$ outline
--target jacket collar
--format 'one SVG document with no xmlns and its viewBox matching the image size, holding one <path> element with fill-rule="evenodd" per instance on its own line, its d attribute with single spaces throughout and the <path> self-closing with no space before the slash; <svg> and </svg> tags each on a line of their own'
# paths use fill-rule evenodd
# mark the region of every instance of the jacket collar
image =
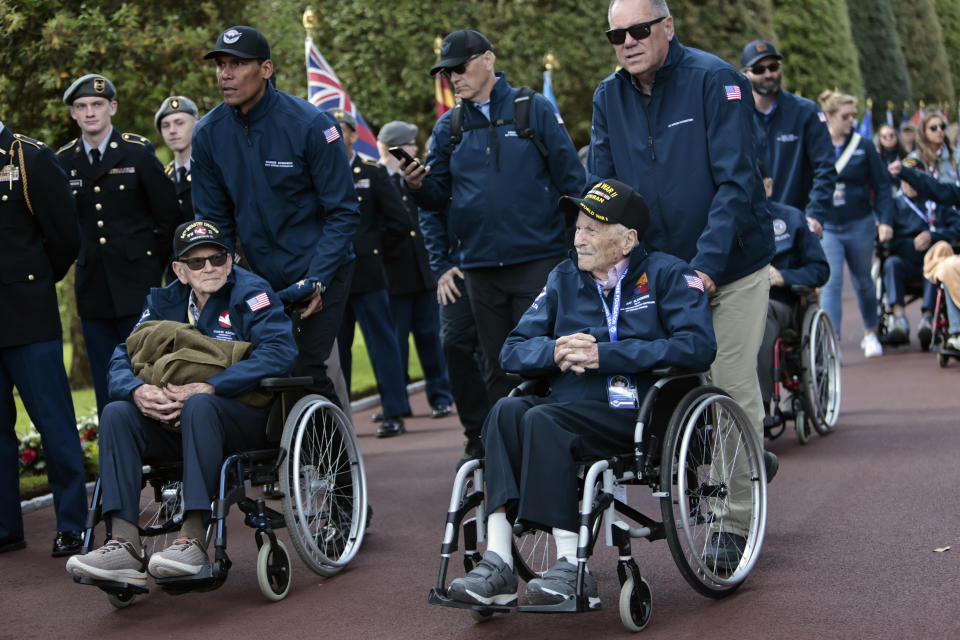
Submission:
<svg viewBox="0 0 960 640">
<path fill-rule="evenodd" d="M 241 122 L 252 123 L 261 119 L 266 116 L 275 101 L 278 91 L 268 79 L 264 94 L 248 111 L 245 115 L 241 113 L 239 107 L 231 107 L 231 110 L 234 114 Z"/>
<path fill-rule="evenodd" d="M 663 65 L 657 69 L 653 85 L 654 87 L 668 77 L 684 56 L 686 52 L 686 47 L 680 44 L 676 35 L 672 39 L 669 43 L 668 55 Z M 631 86 L 635 86 L 630 73 L 622 68 L 615 73 Z"/>
</svg>

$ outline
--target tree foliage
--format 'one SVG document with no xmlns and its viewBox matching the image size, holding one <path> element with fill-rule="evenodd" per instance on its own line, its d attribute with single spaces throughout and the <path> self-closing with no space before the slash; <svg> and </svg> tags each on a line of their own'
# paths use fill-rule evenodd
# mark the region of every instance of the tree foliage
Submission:
<svg viewBox="0 0 960 640">
<path fill-rule="evenodd" d="M 896 21 L 900 40 L 911 82 L 914 103 L 922 100 L 929 104 L 954 101 L 954 87 L 949 70 L 942 32 L 932 0 L 891 0 L 891 5 Z"/>
<path fill-rule="evenodd" d="M 853 41 L 845 0 L 806 0 L 800 3 L 793 0 L 773 0 L 774 24 L 780 37 L 781 51 L 786 63 L 785 78 L 790 89 L 812 99 L 825 89 L 836 88 L 856 96 L 864 96 L 864 86 Z"/>
<path fill-rule="evenodd" d="M 885 114 L 887 102 L 892 102 L 897 111 L 911 96 L 909 76 L 889 0 L 858 0 L 848 3 L 848 11 L 854 42 L 857 48 L 860 68 L 864 83 L 866 95 L 874 100 L 874 122 L 880 122 Z"/>
<path fill-rule="evenodd" d="M 747 43 L 757 39 L 766 39 L 778 44 L 774 26 L 771 0 L 683 0 L 671 4 L 671 12 L 675 19 L 678 35 L 682 43 L 711 52 L 723 58 L 739 69 L 741 51 Z"/>
<path fill-rule="evenodd" d="M 942 30 L 942 34 L 945 52 L 949 52 L 947 56 L 951 78 L 955 91 L 960 85 L 960 0 L 934 0 L 936 15 Z"/>
</svg>

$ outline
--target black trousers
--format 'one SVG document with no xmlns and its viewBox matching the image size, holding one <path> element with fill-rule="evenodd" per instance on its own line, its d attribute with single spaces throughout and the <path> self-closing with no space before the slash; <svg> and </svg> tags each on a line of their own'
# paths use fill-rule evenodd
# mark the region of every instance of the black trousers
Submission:
<svg viewBox="0 0 960 640">
<path fill-rule="evenodd" d="M 470 306 L 469 295 L 463 282 L 457 284 L 463 295 L 454 302 L 440 307 L 440 337 L 449 374 L 450 384 L 460 421 L 468 438 L 479 438 L 482 430 L 483 424 L 491 406 L 486 390 L 482 372 L 484 358 L 478 340 L 476 323 Z"/>
<path fill-rule="evenodd" d="M 290 312 L 295 340 L 300 354 L 294 368 L 293 376 L 312 376 L 315 384 L 308 388 L 309 392 L 321 394 L 339 407 L 341 403 L 332 382 L 327 373 L 325 362 L 329 358 L 342 322 L 350 288 L 355 262 L 352 261 L 338 269 L 322 296 L 323 309 L 305 319 L 301 319 L 298 310 Z"/>
<path fill-rule="evenodd" d="M 594 401 L 558 402 L 549 397 L 501 398 L 490 412 L 484 425 L 483 438 L 486 456 L 484 462 L 487 506 L 488 513 L 501 506 L 506 506 L 509 517 L 549 529 L 555 527 L 570 531 L 578 529 L 576 461 L 588 458 L 612 456 L 632 450 L 637 411 L 632 409 L 612 409 L 606 402 Z"/>
<path fill-rule="evenodd" d="M 484 358 L 484 377 L 491 404 L 504 397 L 520 382 L 519 378 L 506 373 L 499 365 L 499 357 L 504 341 L 544 286 L 551 270 L 562 260 L 562 255 L 509 266 L 472 269 L 465 271 L 465 280 Z"/>
</svg>

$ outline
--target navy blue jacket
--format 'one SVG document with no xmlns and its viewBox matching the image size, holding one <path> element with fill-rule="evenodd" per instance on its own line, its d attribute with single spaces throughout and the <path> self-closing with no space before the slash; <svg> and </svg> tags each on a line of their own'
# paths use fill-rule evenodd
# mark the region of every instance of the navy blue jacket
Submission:
<svg viewBox="0 0 960 640">
<path fill-rule="evenodd" d="M 909 261 L 917 266 L 922 266 L 925 251 L 916 251 L 914 244 L 915 237 L 924 231 L 930 232 L 931 244 L 942 240 L 952 243 L 960 239 L 960 215 L 951 207 L 939 204 L 932 200 L 925 200 L 919 198 L 911 203 L 901 190 L 894 196 L 895 216 L 891 224 L 894 232 L 889 244 L 891 252 Z"/>
<path fill-rule="evenodd" d="M 691 267 L 681 260 L 661 252 L 649 253 L 640 245 L 630 254 L 630 263 L 622 283 L 617 343 L 611 343 L 597 285 L 589 274 L 578 269 L 575 252 L 550 273 L 545 287 L 505 341 L 499 361 L 505 370 L 527 376 L 549 378 L 552 396 L 561 401 L 594 400 L 607 401 L 607 377 L 616 374 L 631 375 L 641 397 L 656 379 L 647 372 L 656 367 L 679 366 L 695 370 L 706 370 L 715 358 L 716 346 L 707 294 L 687 282 L 687 277 L 696 278 Z M 553 360 L 556 338 L 578 332 L 594 335 L 598 343 L 599 368 L 578 375 L 569 370 L 562 373 Z M 612 304 L 613 291 L 606 295 L 608 305 Z"/>
<path fill-rule="evenodd" d="M 766 266 L 773 255 L 773 232 L 756 158 L 753 136 L 753 102 L 750 84 L 742 74 L 716 56 L 680 44 L 675 37 L 671 42 L 667 59 L 656 75 L 649 107 L 644 102 L 629 73 L 622 69 L 602 81 L 595 92 L 591 144 L 587 164 L 589 185 L 603 178 L 617 178 L 640 192 L 650 208 L 651 222 L 643 240 L 649 247 L 680 257 L 722 286 Z"/>
<path fill-rule="evenodd" d="M 460 259 L 459 244 L 453 236 L 447 223 L 449 206 L 448 205 L 435 212 L 419 209 L 419 223 L 428 255 L 431 269 L 437 278 L 441 276 L 454 266 L 460 267 Z"/>
<path fill-rule="evenodd" d="M 754 118 L 758 157 L 773 179 L 773 193 L 771 199 L 805 211 L 805 215 L 822 223 L 832 205 L 832 195 L 836 179 L 835 162 L 831 140 L 824 116 L 818 106 L 812 101 L 781 90 L 771 113 L 763 114 L 754 109 Z"/>
<path fill-rule="evenodd" d="M 307 101 L 276 90 L 268 83 L 265 94 L 245 115 L 223 103 L 206 114 L 194 128 L 191 164 L 193 207 L 197 218 L 217 223 L 231 247 L 237 232 L 247 260 L 253 271 L 264 277 L 286 302 L 314 293 L 312 287 L 292 287 L 290 292 L 282 291 L 303 279 L 329 284 L 338 268 L 354 259 L 352 241 L 359 223 L 358 200 L 337 121 L 332 115 L 321 111 Z"/>
<path fill-rule="evenodd" d="M 824 222 L 828 225 L 839 225 L 860 220 L 871 215 L 871 195 L 873 199 L 873 210 L 881 224 L 893 219 L 894 213 L 889 174 L 870 138 L 861 138 L 857 147 L 847 164 L 837 178 L 835 189 L 843 194 L 844 205 L 832 206 Z M 835 146 L 835 160 L 839 158 L 853 135 L 853 130 L 838 150 Z"/>
<path fill-rule="evenodd" d="M 813 288 L 822 286 L 828 281 L 830 269 L 818 237 L 809 229 L 807 221 L 800 209 L 776 202 L 769 202 L 773 223 L 775 246 L 775 254 L 771 265 L 781 272 L 786 286 L 770 287 L 770 297 L 792 305 L 796 300 L 796 296 L 791 293 L 790 286 L 799 285 Z"/>
<path fill-rule="evenodd" d="M 920 198 L 932 200 L 948 206 L 960 206 L 960 187 L 950 183 L 941 182 L 927 174 L 907 167 L 902 167 L 900 177 L 911 185 L 917 191 Z"/>
<path fill-rule="evenodd" d="M 289 375 L 297 356 L 297 348 L 293 338 L 291 321 L 283 310 L 283 305 L 265 280 L 235 265 L 224 286 L 210 297 L 203 308 L 196 328 L 205 335 L 220 340 L 249 342 L 254 346 L 250 357 L 233 365 L 204 381 L 214 386 L 217 396 L 234 397 L 257 388 L 262 378 Z M 169 320 L 186 323 L 190 287 L 177 280 L 163 288 L 153 288 L 148 295 L 138 324 L 150 320 Z M 112 355 L 108 375 L 108 386 L 111 400 L 129 400 L 131 391 L 145 382 L 134 376 L 125 341 L 121 342 Z M 265 292 L 271 304 L 261 308 L 253 298 Z"/>
<path fill-rule="evenodd" d="M 518 91 L 509 85 L 504 74 L 499 73 L 490 98 L 490 122 L 473 103 L 463 102 L 463 137 L 452 153 L 448 153 L 450 111 L 439 119 L 433 130 L 433 144 L 425 163 L 432 168 L 419 189 L 411 191 L 415 200 L 425 211 L 422 216 L 431 216 L 450 202 L 448 222 L 451 234 L 459 244 L 461 267 L 470 268 L 512 265 L 564 254 L 566 249 L 565 220 L 557 208 L 560 195 L 580 196 L 584 188 L 584 172 L 571 139 L 549 101 L 540 94 L 531 96 L 529 125 L 548 150 L 548 162 L 541 156 L 532 140 L 518 137 L 513 123 L 468 130 L 469 125 L 513 119 L 514 99 Z M 449 247 L 449 239 L 443 234 L 433 233 L 428 244 Z M 422 226 L 425 235 L 435 227 Z"/>
</svg>

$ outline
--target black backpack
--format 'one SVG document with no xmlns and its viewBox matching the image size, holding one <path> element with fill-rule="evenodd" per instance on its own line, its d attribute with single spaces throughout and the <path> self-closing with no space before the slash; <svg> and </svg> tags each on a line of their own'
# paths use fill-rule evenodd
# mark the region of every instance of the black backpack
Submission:
<svg viewBox="0 0 960 640">
<path fill-rule="evenodd" d="M 548 159 L 548 150 L 529 125 L 530 102 L 535 92 L 530 87 L 521 86 L 514 100 L 514 120 L 508 120 L 502 119 L 485 123 L 468 125 L 464 128 L 462 103 L 458 103 L 451 109 L 449 142 L 446 148 L 446 153 L 451 154 L 457 145 L 461 142 L 464 130 L 470 130 L 496 127 L 508 124 L 513 124 L 518 136 L 522 138 L 530 139 L 544 159 Z"/>
</svg>

